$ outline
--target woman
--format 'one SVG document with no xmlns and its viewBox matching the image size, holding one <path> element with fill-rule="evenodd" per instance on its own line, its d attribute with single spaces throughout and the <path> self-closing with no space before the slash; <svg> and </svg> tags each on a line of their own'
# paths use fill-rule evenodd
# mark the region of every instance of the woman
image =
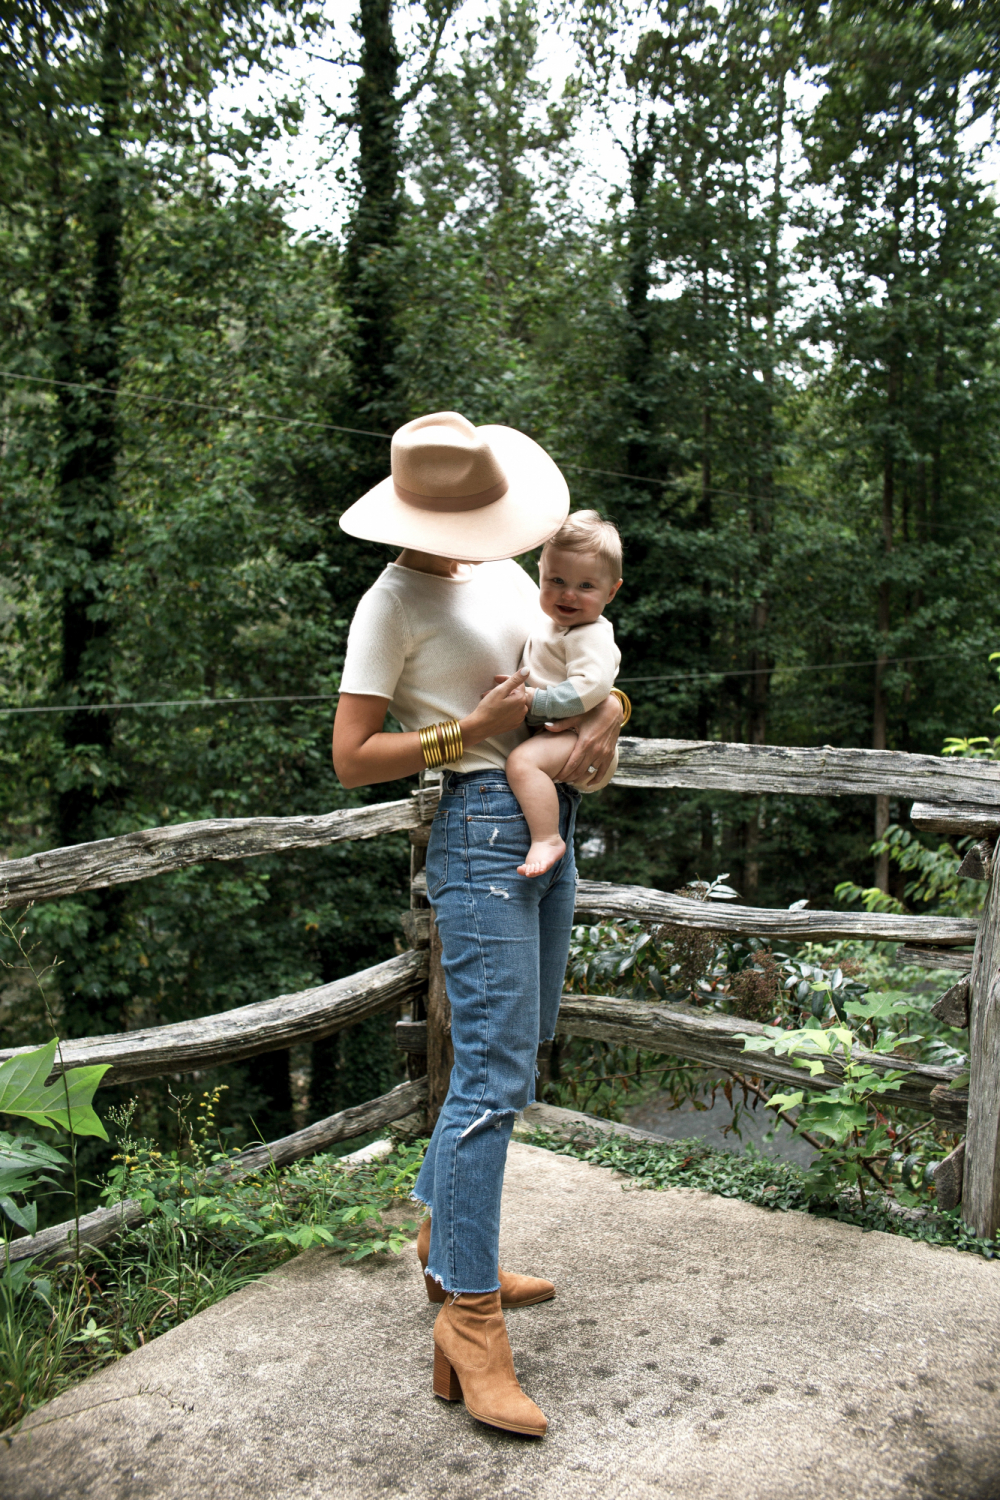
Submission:
<svg viewBox="0 0 1000 1500">
<path fill-rule="evenodd" d="M 554 1035 L 574 909 L 573 827 L 579 792 L 560 785 L 560 830 L 568 852 L 546 875 L 530 881 L 516 874 L 530 844 L 527 826 L 503 774 L 506 756 L 525 736 L 526 697 L 518 664 L 538 603 L 537 587 L 511 559 L 542 544 L 562 526 L 569 509 L 568 486 L 553 461 L 527 436 L 502 426 L 477 428 L 455 413 L 438 413 L 410 422 L 392 438 L 391 476 L 354 504 L 340 522 L 350 534 L 403 548 L 359 604 L 350 632 L 333 737 L 334 768 L 345 787 L 396 779 L 439 765 L 446 769 L 427 854 L 428 895 L 437 919 L 452 1020 L 454 1063 L 448 1091 L 414 1193 L 432 1212 L 418 1242 L 431 1300 L 444 1302 L 435 1326 L 434 1393 L 462 1400 L 477 1419 L 511 1431 L 542 1436 L 547 1419 L 518 1385 L 500 1307 L 544 1300 L 555 1293 L 550 1283 L 501 1273 L 498 1266 L 500 1200 L 507 1148 L 515 1114 L 532 1101 L 538 1043 Z M 610 765 L 623 717 L 624 703 L 615 695 L 588 713 L 558 726 L 577 730 L 577 746 L 562 772 L 566 783 L 600 779 Z M 387 705 L 407 732 L 383 733 Z"/>
</svg>

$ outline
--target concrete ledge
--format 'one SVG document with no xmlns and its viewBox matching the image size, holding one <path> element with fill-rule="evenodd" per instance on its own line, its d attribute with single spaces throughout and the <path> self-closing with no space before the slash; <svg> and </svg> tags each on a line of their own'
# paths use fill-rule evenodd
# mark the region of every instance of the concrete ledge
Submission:
<svg viewBox="0 0 1000 1500">
<path fill-rule="evenodd" d="M 502 1244 L 503 1264 L 553 1277 L 557 1300 L 507 1316 L 519 1377 L 550 1418 L 549 1435 L 541 1444 L 492 1431 L 431 1394 L 433 1308 L 425 1300 L 415 1252 L 348 1267 L 326 1252 L 311 1252 L 155 1341 L 38 1412 L 0 1460 L 0 1500 L 477 1500 L 990 1500 L 1000 1492 L 1000 1267 L 975 1257 L 796 1213 L 778 1214 L 698 1191 L 642 1191 L 612 1171 L 515 1142 L 510 1148 Z"/>
<path fill-rule="evenodd" d="M 589 1134 L 598 1133 L 621 1136 L 634 1140 L 667 1145 L 664 1137 L 594 1115 L 541 1103 L 536 1103 L 527 1107 L 515 1123 L 514 1138 L 529 1136 L 534 1130 L 544 1130 L 556 1135 L 571 1136 L 585 1129 Z"/>
</svg>

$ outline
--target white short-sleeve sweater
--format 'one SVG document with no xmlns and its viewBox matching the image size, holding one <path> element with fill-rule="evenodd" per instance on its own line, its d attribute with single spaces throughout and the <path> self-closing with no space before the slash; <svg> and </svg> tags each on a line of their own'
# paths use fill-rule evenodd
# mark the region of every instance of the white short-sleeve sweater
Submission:
<svg viewBox="0 0 1000 1500">
<path fill-rule="evenodd" d="M 517 672 L 527 637 L 538 612 L 538 588 L 525 571 L 511 560 L 464 566 L 457 578 L 448 579 L 390 563 L 360 601 L 351 625 L 340 691 L 387 698 L 390 710 L 405 730 L 416 730 L 433 723 L 466 717 L 494 685 L 493 675 Z M 448 768 L 468 772 L 490 768 L 502 769 L 511 750 L 528 736 L 523 727 L 468 748 L 460 762 Z"/>
</svg>

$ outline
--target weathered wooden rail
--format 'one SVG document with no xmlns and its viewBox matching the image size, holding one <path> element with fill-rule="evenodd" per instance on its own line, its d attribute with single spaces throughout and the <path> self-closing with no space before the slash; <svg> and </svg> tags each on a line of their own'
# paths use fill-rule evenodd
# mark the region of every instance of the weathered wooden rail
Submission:
<svg viewBox="0 0 1000 1500">
<path fill-rule="evenodd" d="M 234 1062 L 265 1052 L 282 1050 L 298 1043 L 318 1041 L 367 1017 L 398 1006 L 425 992 L 428 981 L 428 954 L 412 950 L 346 978 L 319 987 L 184 1022 L 121 1033 L 63 1041 L 53 1076 L 70 1067 L 94 1064 L 110 1064 L 101 1086 L 131 1083 L 169 1073 L 184 1073 Z M 30 1048 L 0 1050 L 0 1063 Z"/>
<path fill-rule="evenodd" d="M 763 1025 L 687 1004 L 666 1004 L 631 1001 L 614 997 L 568 993 L 563 996 L 559 1017 L 559 1031 L 562 1035 L 587 1037 L 637 1046 L 658 1054 L 678 1056 L 729 1073 L 749 1074 L 801 1089 L 805 1075 L 789 1059 L 758 1052 L 749 1059 L 743 1048 L 742 1035 L 764 1035 Z M 966 1122 L 968 1094 L 949 1087 L 962 1070 L 928 1066 L 855 1048 L 854 1059 L 871 1065 L 880 1076 L 895 1070 L 906 1075 L 894 1100 L 907 1107 L 931 1113 L 950 1128 L 962 1128 Z M 425 1052 L 427 1022 L 397 1022 L 397 1039 L 404 1051 Z M 838 1088 L 843 1079 L 843 1064 L 836 1058 L 823 1059 L 827 1070 L 808 1084 L 820 1093 Z"/>
<path fill-rule="evenodd" d="M 697 741 L 649 740 L 622 737 L 616 784 L 646 788 L 686 788 L 754 793 L 776 792 L 806 795 L 887 794 L 901 797 L 933 799 L 916 825 L 946 832 L 990 832 L 1000 828 L 1000 768 L 995 763 L 862 749 L 776 747 Z M 47 900 L 117 884 L 132 882 L 204 862 L 250 858 L 294 848 L 322 846 L 418 828 L 434 793 L 414 798 L 309 817 L 221 819 L 158 827 L 0 863 L 0 893 L 6 888 L 13 904 Z"/>
<path fill-rule="evenodd" d="M 856 749 L 783 747 L 622 738 L 617 785 L 810 795 L 890 795 L 913 801 L 912 820 L 919 829 L 981 838 L 980 852 L 965 873 L 990 880 L 983 922 L 892 914 L 765 910 L 734 903 L 706 903 L 642 887 L 581 881 L 576 904 L 579 920 L 633 920 L 798 943 L 848 938 L 899 943 L 907 961 L 969 973 L 960 1000 L 950 990 L 948 1016 L 968 1017 L 972 1061 L 969 1094 L 950 1088 L 955 1071 L 873 1056 L 870 1060 L 880 1071 L 897 1066 L 905 1075 L 898 1101 L 959 1129 L 968 1118 L 963 1189 L 960 1152 L 954 1165 L 966 1220 L 978 1233 L 994 1235 L 1000 1225 L 1000 889 L 992 849 L 1000 830 L 1000 764 Z M 403 916 L 411 950 L 342 981 L 194 1021 L 63 1043 L 64 1066 L 106 1061 L 108 1084 L 201 1069 L 328 1035 L 367 1016 L 409 1003 L 412 1018 L 398 1026 L 412 1083 L 434 1118 L 446 1091 L 451 1066 L 450 1009 L 422 869 L 437 789 L 431 780 L 410 799 L 310 817 L 210 820 L 149 830 L 0 863 L 0 894 L 17 906 L 143 879 L 206 861 L 238 859 L 407 831 L 411 846 L 411 910 Z M 628 1043 L 721 1069 L 801 1085 L 804 1075 L 784 1058 L 744 1053 L 735 1033 L 756 1031 L 755 1024 L 690 1007 L 627 1002 L 610 997 L 573 995 L 563 999 L 560 1031 Z M 262 1149 L 276 1163 L 375 1127 L 400 1104 L 399 1091 Z M 99 1245 L 130 1221 L 128 1206 L 89 1217 L 82 1244 Z M 830 1059 L 814 1089 L 836 1087 L 839 1064 Z M 11 1255 L 31 1254 L 20 1240 Z"/>
<path fill-rule="evenodd" d="M 248 1148 L 220 1167 L 206 1171 L 205 1191 L 280 1167 L 328 1149 L 332 1145 L 384 1127 L 418 1111 L 427 1102 L 426 1078 L 400 1084 L 386 1095 L 349 1108 L 279 1140 Z M 30 1236 L 10 1241 L 6 1254 L 11 1263 L 29 1258 L 49 1264 L 74 1259 L 79 1251 L 99 1249 L 113 1241 L 121 1232 L 139 1227 L 147 1218 L 140 1202 L 131 1198 L 80 1217 L 78 1242 L 76 1221 L 67 1221 Z M 4 1252 L 0 1247 L 0 1265 L 4 1264 Z"/>
</svg>

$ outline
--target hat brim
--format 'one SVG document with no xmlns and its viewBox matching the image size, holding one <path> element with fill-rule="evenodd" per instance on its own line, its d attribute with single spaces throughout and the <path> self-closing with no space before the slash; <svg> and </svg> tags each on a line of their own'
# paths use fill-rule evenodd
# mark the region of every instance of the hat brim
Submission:
<svg viewBox="0 0 1000 1500">
<path fill-rule="evenodd" d="M 518 430 L 496 424 L 476 429 L 489 444 L 507 476 L 508 490 L 501 498 L 477 510 L 441 512 L 421 509 L 398 497 L 391 477 L 381 482 L 348 508 L 338 523 L 346 533 L 360 538 L 465 561 L 486 562 L 514 557 L 541 545 L 558 531 L 568 516 L 570 500 L 568 485 L 557 465 L 539 444 Z"/>
</svg>

